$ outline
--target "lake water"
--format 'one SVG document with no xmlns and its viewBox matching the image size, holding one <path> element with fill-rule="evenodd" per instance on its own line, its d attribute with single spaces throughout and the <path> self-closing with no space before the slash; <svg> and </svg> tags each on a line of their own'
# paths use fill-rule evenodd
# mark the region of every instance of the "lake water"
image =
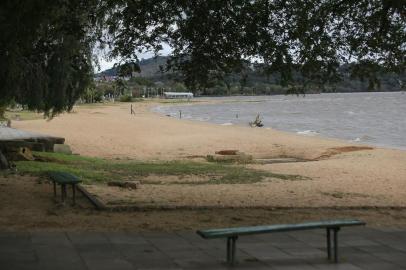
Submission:
<svg viewBox="0 0 406 270">
<path fill-rule="evenodd" d="M 249 122 L 254 120 L 259 113 L 265 128 L 269 127 L 280 130 L 292 132 L 306 136 L 324 136 L 379 146 L 383 146 L 401 149 L 406 149 L 406 92 L 393 92 L 387 93 L 376 92 L 372 93 L 347 93 L 311 94 L 304 96 L 264 96 L 207 98 L 203 100 L 221 100 L 222 104 L 203 104 L 164 106 L 155 107 L 153 111 L 179 118 L 179 111 L 182 111 L 182 119 L 205 121 L 223 125 L 239 125 L 248 126 Z"/>
</svg>

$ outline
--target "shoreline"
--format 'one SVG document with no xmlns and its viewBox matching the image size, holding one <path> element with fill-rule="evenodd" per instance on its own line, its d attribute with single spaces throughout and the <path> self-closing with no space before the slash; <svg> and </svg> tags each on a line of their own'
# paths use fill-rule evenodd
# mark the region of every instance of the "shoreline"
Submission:
<svg viewBox="0 0 406 270">
<path fill-rule="evenodd" d="M 180 121 L 181 123 L 204 126 L 208 126 L 226 128 L 235 128 L 239 130 L 244 129 L 256 132 L 262 132 L 277 133 L 278 135 L 290 137 L 300 140 L 313 142 L 318 141 L 324 145 L 331 144 L 331 146 L 348 146 L 348 145 L 361 147 L 365 146 L 380 149 L 396 151 L 402 151 L 406 153 L 406 149 L 387 146 L 385 145 L 377 145 L 366 143 L 361 143 L 333 137 L 325 136 L 320 134 L 313 136 L 299 134 L 295 132 L 277 129 L 271 127 L 259 128 L 253 128 L 239 124 L 227 125 L 219 124 L 207 121 L 201 121 L 193 119 L 180 119 L 176 117 L 169 117 L 162 112 L 154 111 L 154 109 L 163 106 L 175 106 L 181 104 L 184 106 L 192 106 L 197 103 L 202 104 L 213 104 L 224 103 L 224 101 L 212 100 L 205 100 L 193 101 L 189 103 L 177 102 L 165 102 L 167 99 L 157 100 L 152 99 L 147 101 L 131 103 L 123 103 L 117 102 L 115 103 L 84 105 L 75 106 L 72 112 L 64 113 L 49 121 L 43 119 L 39 119 L 20 121 L 12 121 L 12 127 L 24 129 L 28 131 L 40 132 L 44 129 L 44 134 L 49 131 L 52 135 L 56 134 L 55 129 L 47 129 L 46 124 L 41 127 L 36 128 L 35 125 L 29 124 L 27 123 L 50 123 L 56 119 L 67 116 L 74 115 L 83 111 L 90 111 L 95 110 L 94 114 L 103 114 L 103 112 L 99 112 L 96 110 L 103 110 L 103 108 L 114 107 L 123 109 L 131 104 L 135 105 L 136 111 L 136 117 L 141 116 L 145 118 L 151 117 L 151 121 L 157 118 L 161 119 L 167 119 L 171 121 Z M 112 158 L 120 157 L 119 153 L 118 155 L 109 155 L 103 156 L 95 155 L 95 157 Z M 245 101 L 234 101 L 226 101 L 229 102 L 246 102 Z M 63 138 L 62 133 L 59 133 Z M 69 139 L 66 143 L 69 144 Z M 152 157 L 154 160 L 156 157 Z"/>
<path fill-rule="evenodd" d="M 374 148 L 378 148 L 391 150 L 395 150 L 406 151 L 406 148 L 386 145 L 380 144 L 374 144 L 358 142 L 353 140 L 347 140 L 335 137 L 331 137 L 318 133 L 314 135 L 308 135 L 304 134 L 307 131 L 313 131 L 311 130 L 307 130 L 300 134 L 301 131 L 295 132 L 286 130 L 276 129 L 272 127 L 262 127 L 259 129 L 272 130 L 278 132 L 284 133 L 288 133 L 289 135 L 303 137 L 319 138 L 322 140 L 327 140 L 340 141 L 340 142 L 357 146 L 365 146 Z M 163 105 L 156 105 L 151 106 L 149 110 L 150 112 L 159 116 L 165 116 L 182 121 L 189 121 L 197 123 L 206 123 L 211 124 L 217 126 L 228 126 L 249 127 L 241 124 L 240 124 L 226 123 L 220 124 L 204 120 L 190 119 L 191 118 L 185 119 L 183 118 L 181 119 L 167 115 L 163 112 L 154 111 L 154 109 L 161 107 Z M 221 104 L 224 102 L 199 102 L 201 104 Z M 181 106 L 193 106 L 193 103 L 189 104 L 184 104 Z M 175 105 L 179 105 L 177 104 L 168 104 L 168 106 Z"/>
<path fill-rule="evenodd" d="M 400 123 L 399 117 L 395 118 L 393 123 L 388 125 L 383 125 L 382 128 L 372 128 L 374 123 L 370 123 L 370 128 L 363 126 L 364 122 L 371 121 L 371 117 L 365 115 L 375 115 L 363 106 L 351 109 L 341 103 L 337 103 L 338 109 L 325 110 L 319 106 L 316 108 L 327 113 L 335 112 L 340 113 L 351 120 L 344 121 L 341 125 L 329 124 L 333 122 L 323 117 L 319 120 L 315 119 L 316 115 L 310 114 L 309 118 L 301 125 L 296 119 L 292 119 L 292 114 L 283 109 L 281 114 L 276 111 L 283 104 L 297 106 L 299 101 L 295 98 L 287 97 L 283 95 L 274 95 L 276 96 L 239 96 L 215 98 L 211 97 L 204 97 L 199 100 L 199 104 L 172 104 L 177 108 L 172 110 L 159 105 L 152 107 L 150 111 L 163 115 L 170 115 L 179 120 L 178 110 L 182 110 L 182 120 L 186 119 L 191 121 L 211 123 L 216 125 L 237 126 L 246 127 L 256 114 L 256 110 L 259 111 L 265 125 L 262 129 L 270 129 L 308 137 L 318 137 L 322 139 L 336 139 L 346 143 L 398 150 L 406 150 L 406 146 L 400 134 L 402 129 L 398 127 Z M 309 108 L 309 104 L 320 101 L 321 105 L 332 101 L 332 97 L 338 100 L 343 100 L 343 95 L 348 93 L 333 93 L 334 95 L 330 97 L 330 93 L 321 95 L 325 97 L 311 97 L 308 103 L 303 100 L 305 106 L 297 111 L 305 115 Z M 356 101 L 372 100 L 374 98 L 364 93 L 358 93 L 361 95 Z M 248 105 L 252 102 L 260 102 L 259 107 Z M 237 113 L 242 117 L 235 118 L 233 113 Z M 221 104 L 219 108 L 211 106 L 213 104 Z M 373 104 L 379 102 L 381 98 L 370 103 Z M 195 105 L 195 108 L 188 109 L 189 105 Z M 275 108 L 268 111 L 268 106 L 272 106 Z M 231 103 L 241 103 L 241 105 L 231 105 Z M 286 124 L 281 124 L 281 121 L 286 121 Z M 391 130 L 397 131 L 391 135 Z M 354 124 L 350 124 L 353 119 L 355 120 Z M 365 128 L 355 128 L 359 126 Z M 384 136 L 386 131 L 388 136 Z M 391 100 L 395 97 L 390 96 Z M 382 91 L 382 94 L 388 94 Z M 259 100 L 262 97 L 265 99 Z"/>
</svg>

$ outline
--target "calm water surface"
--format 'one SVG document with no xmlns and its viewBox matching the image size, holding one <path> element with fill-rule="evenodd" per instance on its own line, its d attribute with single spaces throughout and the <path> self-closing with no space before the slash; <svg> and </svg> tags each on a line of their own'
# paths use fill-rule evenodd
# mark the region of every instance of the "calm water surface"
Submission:
<svg viewBox="0 0 406 270">
<path fill-rule="evenodd" d="M 265 128 L 270 127 L 276 129 L 293 132 L 307 136 L 323 136 L 337 138 L 357 142 L 402 149 L 406 149 L 406 93 L 402 92 L 380 93 L 349 93 L 315 94 L 303 96 L 266 96 L 244 97 L 203 98 L 207 100 L 222 100 L 223 104 L 202 104 L 167 106 L 155 107 L 154 111 L 175 117 L 179 117 L 179 111 L 182 110 L 182 119 L 205 121 L 225 125 L 240 125 L 247 126 L 249 122 L 254 120 L 259 113 Z"/>
</svg>

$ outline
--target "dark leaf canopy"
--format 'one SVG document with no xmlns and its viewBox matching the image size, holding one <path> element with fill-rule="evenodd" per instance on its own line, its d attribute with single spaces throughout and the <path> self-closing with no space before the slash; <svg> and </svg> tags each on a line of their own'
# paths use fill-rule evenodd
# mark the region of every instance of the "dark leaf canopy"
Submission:
<svg viewBox="0 0 406 270">
<path fill-rule="evenodd" d="M 159 51 L 163 43 L 169 44 L 173 49 L 173 55 L 169 67 L 179 71 L 189 86 L 204 87 L 211 77 L 222 76 L 231 72 L 239 71 L 245 63 L 259 62 L 265 73 L 278 73 L 282 84 L 299 86 L 320 85 L 338 80 L 337 68 L 341 65 L 351 63 L 350 73 L 355 76 L 367 78 L 374 83 L 378 71 L 403 73 L 405 66 L 406 34 L 406 1 L 402 0 L 288 0 L 223 1 L 211 0 L 187 1 L 183 0 L 131 1 L 120 1 L 110 0 L 109 3 L 111 10 L 108 23 L 112 41 L 114 55 L 131 59 L 142 49 Z"/>
<path fill-rule="evenodd" d="M 3 0 L 0 4 L 0 82 L 0 102 L 6 104 L 12 100 L 25 105 L 29 108 L 44 111 L 49 117 L 65 110 L 70 110 L 79 96 L 92 80 L 92 47 L 93 43 L 92 29 L 95 21 L 94 10 L 98 5 L 96 1 L 88 0 L 32 0 L 28 1 L 20 0 Z"/>
<path fill-rule="evenodd" d="M 42 111 L 51 116 L 62 111 L 71 109 L 75 101 L 91 83 L 93 52 L 95 45 L 108 45 L 111 50 L 111 56 L 119 58 L 124 64 L 121 70 L 124 76 L 136 70 L 137 53 L 145 50 L 159 52 L 164 44 L 168 44 L 173 50 L 168 67 L 178 73 L 189 87 L 204 88 L 212 81 L 234 73 L 244 74 L 243 70 L 255 65 L 265 73 L 278 74 L 281 84 L 303 91 L 307 86 L 312 87 L 339 80 L 338 67 L 348 66 L 348 74 L 369 80 L 372 86 L 379 83 L 376 75 L 383 71 L 401 73 L 405 71 L 406 27 L 406 0 L 268 0 L 154 0 L 2 0 L 0 4 L 0 106 L 13 100 L 34 109 Z"/>
</svg>

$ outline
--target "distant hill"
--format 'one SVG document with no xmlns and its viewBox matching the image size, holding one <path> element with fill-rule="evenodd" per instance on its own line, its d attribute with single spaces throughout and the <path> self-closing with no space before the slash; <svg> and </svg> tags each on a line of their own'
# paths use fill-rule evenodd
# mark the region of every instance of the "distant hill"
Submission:
<svg viewBox="0 0 406 270">
<path fill-rule="evenodd" d="M 245 71 L 246 79 L 244 85 L 241 85 L 241 74 L 231 74 L 223 80 L 219 80 L 213 87 L 206 89 L 203 94 L 208 95 L 245 94 L 279 94 L 286 93 L 286 89 L 281 87 L 278 81 L 278 76 L 274 75 L 267 76 L 261 73 L 259 69 L 252 69 L 247 67 Z M 142 72 L 135 77 L 142 77 L 147 79 L 154 83 L 162 83 L 170 88 L 178 81 L 174 73 L 161 73 L 160 68 L 165 66 L 169 56 L 160 56 L 147 59 L 142 59 L 139 63 Z M 349 75 L 344 72 L 345 68 L 343 65 L 339 70 L 340 73 L 345 75 L 342 81 L 332 86 L 327 86 L 324 91 L 330 92 L 360 92 L 371 91 L 368 88 L 368 81 L 362 81 L 358 79 L 352 79 Z M 378 91 L 398 91 L 403 90 L 401 86 L 406 80 L 405 75 L 387 74 L 380 75 L 380 88 L 373 90 Z M 107 76 L 117 76 L 117 68 L 111 68 L 96 74 L 96 77 Z M 226 89 L 226 80 L 232 89 Z"/>
<path fill-rule="evenodd" d="M 160 66 L 165 66 L 168 58 L 167 56 L 157 56 L 159 57 L 154 57 L 146 59 L 142 59 L 139 63 L 141 69 L 141 73 L 138 75 L 141 77 L 151 78 L 152 77 L 162 76 L 161 72 L 160 71 Z M 115 67 L 108 69 L 96 74 L 96 77 L 107 76 L 116 76 L 117 74 L 117 69 L 118 68 Z"/>
</svg>

